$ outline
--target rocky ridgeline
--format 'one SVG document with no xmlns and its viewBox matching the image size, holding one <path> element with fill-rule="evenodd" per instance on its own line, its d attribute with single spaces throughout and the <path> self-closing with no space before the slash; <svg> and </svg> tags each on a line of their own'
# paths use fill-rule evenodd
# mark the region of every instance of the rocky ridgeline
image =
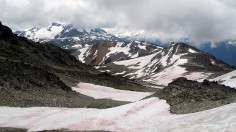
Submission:
<svg viewBox="0 0 236 132">
<path fill-rule="evenodd" d="M 196 112 L 209 109 L 228 104 L 234 102 L 236 102 L 236 89 L 231 88 L 227 86 L 221 85 L 216 82 L 209 82 L 208 80 L 204 80 L 202 83 L 196 81 L 188 80 L 186 78 L 180 77 L 182 78 L 178 78 L 166 86 L 163 90 L 156 92 L 153 96 L 163 99 L 167 100 L 168 104 L 170 104 L 171 108 L 171 112 L 179 114 L 184 113 L 189 113 Z"/>
<path fill-rule="evenodd" d="M 0 40 L 5 40 L 10 42 L 14 44 L 18 43 L 17 42 L 17 36 L 14 34 L 13 33 L 9 27 L 2 25 L 1 21 L 0 24 Z"/>
</svg>

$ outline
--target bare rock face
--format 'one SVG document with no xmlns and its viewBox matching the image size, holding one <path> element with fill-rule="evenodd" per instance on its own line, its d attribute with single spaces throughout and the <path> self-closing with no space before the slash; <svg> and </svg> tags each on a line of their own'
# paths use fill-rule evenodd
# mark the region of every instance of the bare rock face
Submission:
<svg viewBox="0 0 236 132">
<path fill-rule="evenodd" d="M 106 42 L 104 43 L 99 43 L 92 45 L 88 51 L 85 53 L 89 56 L 86 56 L 85 60 L 85 64 L 90 65 L 98 65 L 104 61 L 103 59 L 105 58 L 107 53 L 111 50 L 108 49 L 111 47 L 115 47 L 117 43 L 115 42 Z"/>
</svg>

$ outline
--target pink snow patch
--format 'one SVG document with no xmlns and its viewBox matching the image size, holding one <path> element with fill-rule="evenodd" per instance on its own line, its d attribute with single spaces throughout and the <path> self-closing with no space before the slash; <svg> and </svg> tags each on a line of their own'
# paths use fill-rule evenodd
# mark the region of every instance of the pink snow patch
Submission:
<svg viewBox="0 0 236 132">
<path fill-rule="evenodd" d="M 189 80 L 194 80 L 203 79 L 207 78 L 210 74 L 211 73 L 206 74 L 201 72 L 194 72 L 192 73 L 184 76 Z"/>
<path fill-rule="evenodd" d="M 163 85 L 166 86 L 175 79 L 179 77 L 182 77 L 185 72 L 186 74 L 186 72 L 185 68 L 183 68 L 179 66 L 174 66 L 170 67 L 163 71 L 159 73 L 154 75 L 153 77 L 155 77 L 154 82 L 159 85 Z"/>
<path fill-rule="evenodd" d="M 180 115 L 174 115 L 169 113 L 169 106 L 165 100 L 160 100 L 155 97 L 139 101 L 121 106 L 105 109 L 74 108 L 58 108 L 42 107 L 22 108 L 4 107 L 0 107 L 0 127 L 16 127 L 25 128 L 31 131 L 54 130 L 63 129 L 71 131 L 75 130 L 80 131 L 90 131 L 94 130 L 115 131 L 127 132 L 131 131 L 135 132 L 152 131 L 159 132 L 192 131 L 225 131 L 234 132 L 236 129 L 236 104 L 231 104 L 205 111 L 195 113 Z"/>
<path fill-rule="evenodd" d="M 29 129 L 29 131 L 54 130 L 59 129 L 75 130 L 82 131 L 98 130 L 117 131 L 115 130 L 129 131 L 130 129 L 134 129 L 145 123 L 149 122 L 152 117 L 157 117 L 165 115 L 169 115 L 169 106 L 164 100 L 160 100 L 157 98 L 150 98 L 125 105 L 106 109 L 98 109 L 76 108 L 42 108 L 38 107 L 28 108 L 20 108 L 4 107 L 0 107 L 0 117 L 6 116 L 5 118 L 1 118 L 0 123 L 0 127 L 19 127 Z M 30 118 L 24 118 L 28 116 Z"/>
<path fill-rule="evenodd" d="M 153 92 L 140 92 L 124 90 L 120 90 L 109 87 L 97 85 L 92 84 L 88 83 L 78 83 L 76 87 L 72 87 L 73 90 L 82 94 L 92 97 L 96 99 L 109 99 L 121 101 L 125 101 L 132 102 L 140 100 L 149 95 L 153 94 Z"/>
</svg>

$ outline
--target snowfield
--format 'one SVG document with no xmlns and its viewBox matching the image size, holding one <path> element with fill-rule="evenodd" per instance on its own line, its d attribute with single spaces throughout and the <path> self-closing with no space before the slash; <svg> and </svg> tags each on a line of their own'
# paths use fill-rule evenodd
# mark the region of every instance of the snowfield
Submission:
<svg viewBox="0 0 236 132">
<path fill-rule="evenodd" d="M 125 105 L 106 109 L 73 108 L 62 108 L 42 107 L 22 108 L 4 107 L 0 107 L 0 127 L 10 127 L 25 128 L 31 131 L 51 130 L 60 129 L 84 131 L 101 130 L 109 131 L 130 132 L 130 131 L 137 132 L 149 131 L 162 132 L 170 132 L 197 131 L 201 132 L 216 131 L 221 131 L 234 132 L 236 129 L 236 105 L 235 103 L 227 105 L 213 109 L 201 112 L 189 114 L 181 115 L 173 115 L 169 113 L 169 106 L 165 100 L 160 100 L 155 97 L 139 101 Z"/>
<path fill-rule="evenodd" d="M 236 88 L 236 70 L 235 70 L 231 72 L 218 77 L 214 79 L 209 80 L 212 81 L 218 81 L 218 82 L 227 86 L 229 86 L 235 88 Z"/>
<path fill-rule="evenodd" d="M 117 65 L 122 65 L 132 70 L 131 71 L 131 72 L 128 71 L 121 75 L 125 76 L 123 77 L 127 77 L 130 79 L 139 79 L 145 82 L 160 86 L 166 86 L 171 82 L 177 78 L 180 77 L 185 77 L 190 80 L 195 80 L 204 79 L 213 73 L 194 72 L 190 72 L 185 69 L 182 65 L 184 65 L 188 63 L 188 59 L 184 59 L 184 57 L 182 56 L 192 53 L 199 53 L 193 49 L 189 48 L 188 51 L 190 53 L 185 53 L 179 54 L 178 52 L 180 45 L 177 45 L 177 48 L 171 47 L 165 55 L 165 52 L 161 50 L 149 55 L 140 57 L 133 59 L 112 62 Z M 161 72 L 156 72 L 157 69 L 163 67 L 165 68 L 160 71 Z M 116 73 L 112 74 L 116 76 Z M 173 46 L 175 45 L 174 43 Z"/>
<path fill-rule="evenodd" d="M 120 101 L 125 101 L 132 102 L 140 100 L 144 98 L 153 94 L 153 92 L 140 92 L 124 90 L 120 90 L 109 87 L 97 85 L 92 84 L 88 83 L 78 83 L 76 87 L 72 87 L 73 90 L 82 94 L 92 97 L 96 99 L 110 99 Z"/>
<path fill-rule="evenodd" d="M 27 29 L 23 30 L 25 31 L 25 36 L 26 36 L 30 39 L 37 41 L 39 41 L 41 39 L 51 39 L 55 38 L 56 35 L 60 33 L 63 29 L 63 27 L 61 26 L 51 26 L 49 31 L 49 28 L 37 28 Z"/>
<path fill-rule="evenodd" d="M 120 61 L 113 62 L 114 64 L 127 66 L 132 69 L 140 69 L 144 67 L 150 63 L 153 58 L 154 57 L 159 53 L 161 53 L 159 52 L 157 53 L 156 53 L 142 57 L 137 58 L 128 60 Z"/>
</svg>

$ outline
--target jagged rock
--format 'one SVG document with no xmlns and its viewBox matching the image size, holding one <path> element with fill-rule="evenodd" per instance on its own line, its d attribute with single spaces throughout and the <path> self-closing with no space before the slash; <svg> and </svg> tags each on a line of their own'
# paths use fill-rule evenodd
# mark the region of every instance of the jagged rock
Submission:
<svg viewBox="0 0 236 132">
<path fill-rule="evenodd" d="M 162 90 L 157 92 L 153 95 L 151 96 L 159 97 L 159 98 L 167 100 L 171 107 L 171 112 L 174 113 L 180 114 L 181 113 L 189 113 L 196 112 L 213 108 L 230 103 L 235 102 L 236 102 L 236 89 L 231 88 L 229 87 L 205 80 L 201 83 L 196 81 L 188 80 L 186 78 L 180 77 L 175 80 L 169 84 Z"/>
<path fill-rule="evenodd" d="M 202 84 L 208 86 L 210 86 L 210 82 L 206 79 L 204 79 Z"/>
<path fill-rule="evenodd" d="M 2 25 L 1 21 L 0 23 L 0 40 L 5 40 L 9 41 L 13 44 L 16 44 L 17 43 L 17 39 L 16 35 L 14 35 L 12 31 L 9 27 Z"/>
</svg>

